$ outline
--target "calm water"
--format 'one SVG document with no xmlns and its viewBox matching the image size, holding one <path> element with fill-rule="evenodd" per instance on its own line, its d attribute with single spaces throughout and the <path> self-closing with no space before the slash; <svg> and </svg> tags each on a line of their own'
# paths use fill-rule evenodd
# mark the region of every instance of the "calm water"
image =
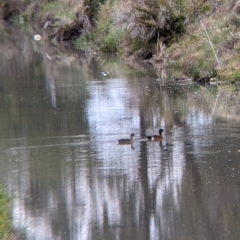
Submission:
<svg viewBox="0 0 240 240">
<path fill-rule="evenodd" d="M 15 30 L 15 34 L 5 29 L 3 24 L 1 28 L 0 45 L 0 182 L 15 195 L 12 204 L 13 225 L 23 233 L 23 238 L 29 240 L 85 240 L 112 240 L 133 239 L 146 240 L 239 239 L 240 230 L 240 97 L 234 86 L 214 84 L 204 87 L 187 82 L 177 84 L 170 80 L 162 80 L 150 69 L 137 70 L 113 59 L 94 59 L 92 53 L 85 54 L 69 52 L 64 45 L 58 48 L 45 45 L 41 42 L 35 42 L 30 35 L 23 35 Z M 145 134 L 156 134 L 161 126 L 164 130 L 164 139 L 160 142 L 146 141 Z M 129 137 L 131 132 L 136 136 L 133 145 L 117 145 L 117 139 Z M 111 71 L 107 77 L 101 76 L 101 71 Z"/>
</svg>

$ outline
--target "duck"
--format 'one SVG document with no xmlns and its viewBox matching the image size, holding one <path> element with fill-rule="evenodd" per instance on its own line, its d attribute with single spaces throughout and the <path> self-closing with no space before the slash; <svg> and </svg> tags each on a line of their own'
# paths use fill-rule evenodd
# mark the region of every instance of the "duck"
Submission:
<svg viewBox="0 0 240 240">
<path fill-rule="evenodd" d="M 164 129 L 159 129 L 159 135 L 147 136 L 146 137 L 150 140 L 162 140 L 163 138 L 162 134 L 163 130 Z"/>
<path fill-rule="evenodd" d="M 133 137 L 135 136 L 132 132 L 130 135 L 130 139 L 120 139 L 118 140 L 118 144 L 131 144 L 133 141 Z"/>
<path fill-rule="evenodd" d="M 102 73 L 101 71 L 101 75 L 105 77 L 111 73 L 107 71 L 103 71 Z"/>
</svg>

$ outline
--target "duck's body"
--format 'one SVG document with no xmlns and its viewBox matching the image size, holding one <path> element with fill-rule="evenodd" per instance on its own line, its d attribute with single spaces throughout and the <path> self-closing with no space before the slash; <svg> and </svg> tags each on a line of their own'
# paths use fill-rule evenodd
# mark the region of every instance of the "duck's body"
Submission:
<svg viewBox="0 0 240 240">
<path fill-rule="evenodd" d="M 105 77 L 111 73 L 107 71 L 103 71 L 102 73 L 101 71 L 101 75 Z"/>
<path fill-rule="evenodd" d="M 162 140 L 163 138 L 162 134 L 163 130 L 164 129 L 159 129 L 159 135 L 148 136 L 146 137 L 150 140 L 156 140 L 154 141 L 158 140 Z"/>
<path fill-rule="evenodd" d="M 136 136 L 132 133 L 130 136 L 130 139 L 120 139 L 118 140 L 118 144 L 131 144 L 133 141 L 133 137 Z"/>
</svg>

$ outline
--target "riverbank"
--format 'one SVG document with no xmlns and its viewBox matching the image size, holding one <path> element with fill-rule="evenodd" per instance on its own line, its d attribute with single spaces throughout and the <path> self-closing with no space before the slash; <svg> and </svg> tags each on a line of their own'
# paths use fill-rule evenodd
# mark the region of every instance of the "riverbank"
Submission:
<svg viewBox="0 0 240 240">
<path fill-rule="evenodd" d="M 43 40 L 60 42 L 65 41 L 74 41 L 76 49 L 83 49 L 90 45 L 94 52 L 116 53 L 127 61 L 132 62 L 140 61 L 150 63 L 157 69 L 166 72 L 168 78 L 191 78 L 195 80 L 207 76 L 232 81 L 240 81 L 240 68 L 238 62 L 240 51 L 240 1 L 235 0 L 230 2 L 218 1 L 199 1 L 196 5 L 193 0 L 171 1 L 155 1 L 154 3 L 125 1 L 92 1 L 88 0 L 82 1 L 69 0 L 47 1 L 33 1 L 21 2 L 14 0 L 10 0 L 1 3 L 1 18 L 23 27 L 29 23 L 43 35 Z"/>
</svg>

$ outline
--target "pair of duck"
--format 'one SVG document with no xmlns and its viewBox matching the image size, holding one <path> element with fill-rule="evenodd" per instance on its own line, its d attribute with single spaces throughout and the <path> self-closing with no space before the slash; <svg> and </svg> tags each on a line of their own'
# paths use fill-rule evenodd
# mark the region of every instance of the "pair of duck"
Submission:
<svg viewBox="0 0 240 240">
<path fill-rule="evenodd" d="M 147 138 L 147 139 L 156 141 L 158 140 L 162 140 L 163 138 L 162 134 L 163 130 L 164 129 L 159 129 L 159 135 L 146 136 Z M 133 137 L 136 136 L 132 133 L 130 136 L 130 139 L 120 139 L 118 140 L 118 144 L 131 144 L 133 141 Z"/>
</svg>

